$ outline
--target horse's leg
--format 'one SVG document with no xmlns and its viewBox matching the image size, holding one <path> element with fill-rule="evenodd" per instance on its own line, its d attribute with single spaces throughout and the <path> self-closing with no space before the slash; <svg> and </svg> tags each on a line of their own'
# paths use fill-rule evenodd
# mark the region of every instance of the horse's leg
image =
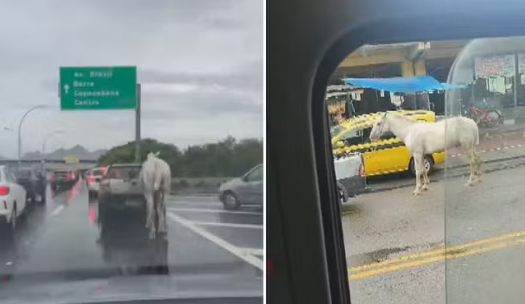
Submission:
<svg viewBox="0 0 525 304">
<path fill-rule="evenodd" d="M 468 153 L 470 168 L 470 175 L 468 180 L 465 185 L 466 186 L 472 186 L 473 182 L 474 183 L 476 176 L 476 171 L 475 156 L 474 151 L 472 147 L 468 148 Z"/>
<path fill-rule="evenodd" d="M 482 181 L 482 173 L 483 175 L 481 168 L 481 160 L 478 152 L 474 149 L 473 150 L 474 157 L 475 163 L 475 173 L 477 177 L 477 181 L 480 182 Z"/>
<path fill-rule="evenodd" d="M 422 190 L 428 190 L 429 183 L 430 183 L 427 172 L 423 165 L 421 169 L 423 173 L 423 181 Z"/>
<path fill-rule="evenodd" d="M 421 181 L 422 169 L 421 171 L 422 163 L 422 155 L 417 154 L 413 154 L 414 163 L 416 174 L 416 185 L 413 195 L 418 195 L 420 194 L 422 185 L 421 186 Z"/>
<path fill-rule="evenodd" d="M 158 223 L 158 232 L 161 233 L 167 233 L 166 213 L 165 194 L 165 190 L 161 190 L 161 192 L 159 195 L 159 200 L 157 205 Z"/>
<path fill-rule="evenodd" d="M 146 224 L 145 226 L 148 231 L 149 238 L 154 238 L 155 230 L 155 209 L 154 196 L 155 194 L 148 191 L 146 195 L 145 194 L 146 202 Z"/>
</svg>

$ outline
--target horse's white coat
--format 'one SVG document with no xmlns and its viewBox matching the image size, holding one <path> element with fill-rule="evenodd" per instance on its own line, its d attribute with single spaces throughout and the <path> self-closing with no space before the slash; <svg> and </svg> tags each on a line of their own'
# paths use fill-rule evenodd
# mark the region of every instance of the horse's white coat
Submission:
<svg viewBox="0 0 525 304">
<path fill-rule="evenodd" d="M 373 141 L 379 138 L 384 132 L 391 132 L 403 141 L 413 156 L 416 173 L 416 188 L 414 191 L 414 196 L 420 194 L 421 190 L 428 190 L 429 180 L 423 162 L 425 156 L 448 149 L 457 147 L 461 147 L 467 150 L 469 155 L 471 172 L 467 185 L 472 185 L 476 180 L 480 182 L 482 174 L 479 155 L 475 148 L 479 143 L 479 130 L 477 124 L 471 119 L 463 117 L 453 117 L 433 123 L 422 121 L 415 121 L 405 117 L 391 113 L 386 113 L 379 119 L 373 127 L 370 134 L 370 139 Z M 421 175 L 423 175 L 423 184 L 421 184 Z"/>
<path fill-rule="evenodd" d="M 146 227 L 149 231 L 149 238 L 155 238 L 155 226 L 154 217 L 156 211 L 158 218 L 158 229 L 160 233 L 166 233 L 167 231 L 165 198 L 167 193 L 169 193 L 171 185 L 171 171 L 169 165 L 163 160 L 157 157 L 159 153 L 149 153 L 146 160 L 143 164 L 140 176 L 141 184 L 147 204 Z M 158 202 L 155 211 L 154 196 L 158 190 Z"/>
</svg>

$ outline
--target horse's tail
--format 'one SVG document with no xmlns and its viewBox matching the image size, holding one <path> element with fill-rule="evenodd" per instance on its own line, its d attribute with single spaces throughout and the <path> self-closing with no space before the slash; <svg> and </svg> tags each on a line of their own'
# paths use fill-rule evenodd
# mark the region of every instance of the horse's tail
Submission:
<svg viewBox="0 0 525 304">
<path fill-rule="evenodd" d="M 159 165 L 157 164 L 155 164 L 154 181 L 154 191 L 159 191 L 163 176 L 162 171 Z"/>
</svg>

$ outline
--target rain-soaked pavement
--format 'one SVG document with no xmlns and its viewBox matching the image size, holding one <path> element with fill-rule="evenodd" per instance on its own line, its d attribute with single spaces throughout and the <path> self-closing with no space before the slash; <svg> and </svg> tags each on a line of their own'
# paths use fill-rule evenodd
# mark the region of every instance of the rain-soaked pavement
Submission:
<svg viewBox="0 0 525 304">
<path fill-rule="evenodd" d="M 133 291 L 128 288 L 125 293 L 137 292 L 143 288 L 165 288 L 154 292 L 156 296 L 177 297 L 183 292 L 186 297 L 190 291 L 197 295 L 214 291 L 221 296 L 231 295 L 244 296 L 263 295 L 262 254 L 263 243 L 262 212 L 258 209 L 242 208 L 235 212 L 225 211 L 216 197 L 168 197 L 168 234 L 165 241 L 147 241 L 143 227 L 137 214 L 125 214 L 115 219 L 113 233 L 106 238 L 100 238 L 100 230 L 97 221 L 97 200 L 89 201 L 84 181 L 79 182 L 73 189 L 59 193 L 52 193 L 48 188 L 48 203 L 44 206 L 32 206 L 18 223 L 15 246 L 2 246 L 0 256 L 0 302 L 22 298 L 29 286 L 36 291 L 38 286 L 48 286 L 55 284 L 82 282 L 84 292 L 102 293 L 100 285 L 117 287 L 117 281 L 128 277 L 138 281 L 125 286 L 135 286 Z M 35 299 L 54 292 L 64 292 L 64 288 L 45 289 L 34 295 Z M 143 278 L 153 278 L 158 281 L 154 284 L 144 284 Z M 98 282 L 96 286 L 86 287 L 91 282 Z M 111 290 L 106 290 L 106 294 L 111 294 Z M 121 293 L 115 299 L 121 298 Z"/>
<path fill-rule="evenodd" d="M 523 182 L 525 166 L 495 171 L 485 175 L 482 183 L 472 187 L 464 187 L 465 177 L 449 179 L 446 184 L 442 181 L 431 183 L 429 191 L 418 197 L 412 196 L 412 186 L 395 190 L 361 195 L 344 208 L 342 220 L 350 282 L 352 302 L 361 303 L 401 303 L 405 304 L 448 303 L 523 303 L 525 291 L 522 287 L 525 276 L 525 190 Z"/>
</svg>

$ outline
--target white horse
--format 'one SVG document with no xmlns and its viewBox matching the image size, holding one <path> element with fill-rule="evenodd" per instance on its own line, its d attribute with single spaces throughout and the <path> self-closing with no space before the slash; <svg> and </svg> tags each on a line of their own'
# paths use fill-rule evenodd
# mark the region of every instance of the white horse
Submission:
<svg viewBox="0 0 525 304">
<path fill-rule="evenodd" d="M 158 233 L 167 233 L 165 195 L 170 192 L 171 184 L 171 171 L 169 165 L 163 160 L 157 157 L 159 152 L 154 153 L 149 153 L 146 160 L 143 164 L 140 176 L 141 185 L 145 196 L 147 206 L 146 223 L 146 227 L 149 231 L 149 238 L 153 239 L 156 235 L 155 226 L 155 213 L 158 217 Z M 155 205 L 155 199 L 157 202 Z"/>
<path fill-rule="evenodd" d="M 384 132 L 391 132 L 403 141 L 409 150 L 413 157 L 416 174 L 416 187 L 413 194 L 418 195 L 424 190 L 428 190 L 429 180 L 423 161 L 425 156 L 444 151 L 451 148 L 460 147 L 464 148 L 468 153 L 470 164 L 470 176 L 466 185 L 470 186 L 477 181 L 480 182 L 482 173 L 480 158 L 475 146 L 479 145 L 479 130 L 477 125 L 472 119 L 463 117 L 453 117 L 433 123 L 422 121 L 415 121 L 406 117 L 392 113 L 387 112 L 379 118 L 372 128 L 370 135 L 371 141 L 376 141 Z M 423 175 L 423 184 L 421 184 L 421 175 Z"/>
</svg>

